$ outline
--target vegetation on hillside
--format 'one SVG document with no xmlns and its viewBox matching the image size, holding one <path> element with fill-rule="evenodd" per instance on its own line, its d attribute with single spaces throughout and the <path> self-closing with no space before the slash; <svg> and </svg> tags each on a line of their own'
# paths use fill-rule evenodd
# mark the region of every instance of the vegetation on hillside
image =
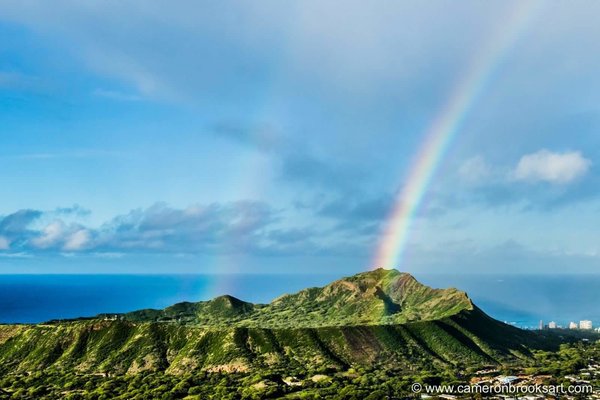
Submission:
<svg viewBox="0 0 600 400">
<path fill-rule="evenodd" d="M 277 398 L 294 399 L 364 399 L 407 398 L 412 395 L 411 385 L 416 382 L 433 385 L 451 385 L 472 383 L 482 375 L 478 368 L 464 364 L 451 367 L 428 363 L 415 363 L 409 368 L 351 367 L 341 371 L 333 368 L 296 365 L 285 367 L 270 367 L 251 372 L 225 372 L 191 371 L 179 375 L 156 371 L 117 375 L 93 374 L 51 369 L 26 374 L 13 372 L 5 373 L 0 379 L 0 399 L 61 399 L 76 400 L 140 399 L 189 400 L 212 399 L 273 399 Z M 494 371 L 493 375 L 525 375 L 537 383 L 573 385 L 582 376 L 596 388 L 600 388 L 600 375 L 596 373 L 591 375 L 587 372 L 600 361 L 600 342 L 578 342 L 570 344 L 563 344 L 556 352 L 536 351 L 534 357 L 524 366 L 517 364 L 483 367 Z"/>
<path fill-rule="evenodd" d="M 422 285 L 409 275 L 393 271 L 377 270 L 342 279 L 322 288 L 312 288 L 278 298 L 268 305 L 255 305 L 225 295 L 207 302 L 180 303 L 162 310 L 141 310 L 118 316 L 101 315 L 95 318 L 51 322 L 37 325 L 0 325 L 0 398 L 30 399 L 39 398 L 101 399 L 120 398 L 152 399 L 259 398 L 379 398 L 404 394 L 411 382 L 446 383 L 463 381 L 476 369 L 493 367 L 499 369 L 529 368 L 536 373 L 566 372 L 576 369 L 582 363 L 569 361 L 579 348 L 559 345 L 581 339 L 571 332 L 539 332 L 523 331 L 490 318 L 470 301 L 466 294 L 455 289 L 432 289 Z"/>
</svg>

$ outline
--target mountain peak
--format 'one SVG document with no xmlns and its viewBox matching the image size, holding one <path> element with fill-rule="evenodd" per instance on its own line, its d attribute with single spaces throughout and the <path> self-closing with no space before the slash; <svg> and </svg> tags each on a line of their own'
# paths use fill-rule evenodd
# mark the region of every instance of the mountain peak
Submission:
<svg viewBox="0 0 600 400">
<path fill-rule="evenodd" d="M 379 268 L 339 279 L 323 287 L 305 289 L 297 293 L 284 295 L 276 299 L 266 307 L 280 317 L 285 316 L 290 323 L 298 324 L 305 320 L 307 324 L 358 325 L 396 324 L 412 321 L 439 319 L 466 310 L 472 310 L 473 306 L 466 294 L 455 289 L 433 289 L 418 282 L 412 275 L 393 269 Z"/>
<path fill-rule="evenodd" d="M 214 304 L 220 303 L 229 307 L 234 307 L 245 304 L 249 304 L 248 303 L 233 296 L 226 294 L 214 298 L 208 302 L 216 303 Z"/>
<path fill-rule="evenodd" d="M 368 277 L 376 279 L 391 278 L 400 275 L 410 275 L 409 273 L 401 272 L 396 269 L 387 269 L 381 267 L 356 274 L 348 278 Z"/>
<path fill-rule="evenodd" d="M 149 316 L 158 321 L 176 320 L 194 324 L 216 326 L 252 326 L 303 327 L 401 324 L 406 322 L 432 320 L 443 318 L 468 310 L 472 310 L 474 306 L 465 293 L 454 289 L 434 289 L 420 283 L 412 275 L 393 269 L 379 268 L 342 278 L 322 287 L 308 288 L 293 294 L 286 294 L 265 305 L 258 305 L 246 302 L 229 295 L 220 296 L 209 301 L 194 303 L 180 303 L 165 309 L 130 313 L 124 316 L 139 319 Z"/>
</svg>

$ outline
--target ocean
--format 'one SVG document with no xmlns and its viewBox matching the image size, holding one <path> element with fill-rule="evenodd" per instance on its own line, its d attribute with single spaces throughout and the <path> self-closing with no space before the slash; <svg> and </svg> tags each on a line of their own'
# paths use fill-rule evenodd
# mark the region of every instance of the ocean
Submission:
<svg viewBox="0 0 600 400">
<path fill-rule="evenodd" d="M 182 301 L 195 301 L 206 300 L 222 294 L 229 294 L 247 301 L 265 303 L 285 293 L 290 293 L 312 286 L 321 286 L 341 277 L 337 275 L 314 274 L 234 274 L 230 275 L 0 275 L 0 323 L 33 323 L 56 319 L 92 316 L 101 313 L 118 313 L 144 308 L 161 308 Z M 600 325 L 600 275 L 424 275 L 414 274 L 420 281 L 433 287 L 455 287 L 467 292 L 476 304 L 494 318 L 525 328 L 536 328 L 542 319 L 546 325 L 549 321 L 555 321 L 560 325 L 566 325 L 571 321 L 592 320 L 596 326 Z"/>
</svg>

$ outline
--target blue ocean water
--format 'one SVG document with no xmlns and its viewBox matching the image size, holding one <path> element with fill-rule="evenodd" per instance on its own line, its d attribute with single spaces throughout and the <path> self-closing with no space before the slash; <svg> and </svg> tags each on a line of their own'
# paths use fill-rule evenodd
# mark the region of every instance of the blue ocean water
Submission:
<svg viewBox="0 0 600 400">
<path fill-rule="evenodd" d="M 339 278 L 339 275 L 313 274 L 309 275 L 291 274 L 239 274 L 235 275 L 0 275 L 0 323 L 27 322 L 41 322 L 53 319 L 95 315 L 99 313 L 124 312 L 144 308 L 160 308 L 182 301 L 193 301 L 206 300 L 222 294 L 230 294 L 247 301 L 266 303 L 284 293 L 291 293 L 310 286 L 321 286 Z M 500 320 L 522 327 L 537 327 L 541 319 L 546 323 L 551 320 L 564 325 L 571 321 L 592 320 L 596 326 L 600 326 L 600 275 L 560 275 L 514 275 L 510 276 L 488 275 L 415 275 L 420 281 L 434 287 L 456 287 L 467 292 L 474 302 L 488 314 Z"/>
<path fill-rule="evenodd" d="M 225 275 L 31 275 L 0 275 L 0 323 L 31 323 L 84 316 L 92 316 L 102 313 L 119 313 L 145 308 L 163 308 L 178 302 L 207 300 L 222 294 L 229 294 L 247 301 L 266 303 L 284 293 L 295 292 L 309 286 L 322 286 L 340 277 L 328 275 L 284 275 L 280 274 L 264 275 L 247 274 Z"/>
</svg>

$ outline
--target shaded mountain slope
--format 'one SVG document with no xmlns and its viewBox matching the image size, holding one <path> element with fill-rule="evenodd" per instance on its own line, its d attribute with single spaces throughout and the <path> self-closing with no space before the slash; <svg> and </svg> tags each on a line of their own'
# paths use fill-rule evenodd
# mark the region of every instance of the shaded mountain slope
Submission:
<svg viewBox="0 0 600 400">
<path fill-rule="evenodd" d="M 73 368 L 82 372 L 121 373 L 133 373 L 145 370 L 162 370 L 179 373 L 196 369 L 242 371 L 254 368 L 301 365 L 342 369 L 355 365 L 407 366 L 419 362 L 454 364 L 459 360 L 463 363 L 486 364 L 506 361 L 527 356 L 529 349 L 520 342 L 535 342 L 531 334 L 494 321 L 491 329 L 481 327 L 480 323 L 487 323 L 485 314 L 476 309 L 443 319 L 391 325 L 338 326 L 315 328 L 283 328 L 269 329 L 245 327 L 204 328 L 176 324 L 138 323 L 127 321 L 82 321 L 52 325 L 40 325 L 16 329 L 6 326 L 0 327 L 0 335 L 7 337 L 0 347 L 0 364 L 2 369 L 11 370 L 20 369 L 29 371 L 41 368 Z"/>
</svg>

